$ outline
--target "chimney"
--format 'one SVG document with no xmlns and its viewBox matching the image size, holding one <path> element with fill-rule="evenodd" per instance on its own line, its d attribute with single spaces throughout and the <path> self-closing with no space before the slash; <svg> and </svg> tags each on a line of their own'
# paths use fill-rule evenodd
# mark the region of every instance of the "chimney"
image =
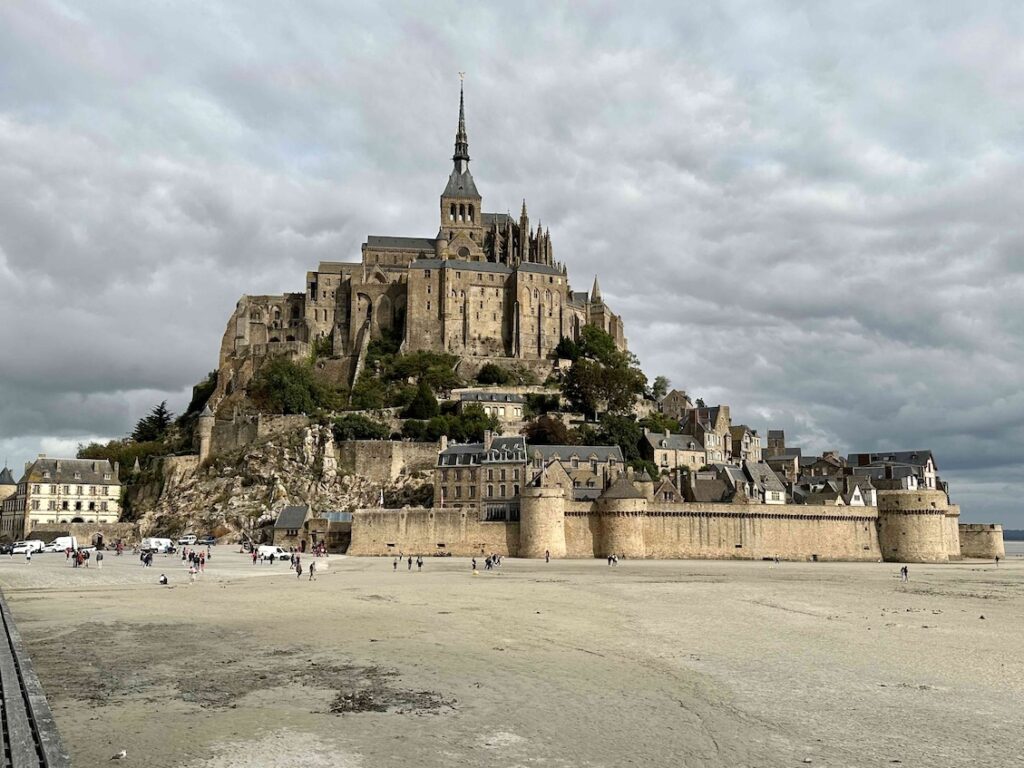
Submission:
<svg viewBox="0 0 1024 768">
<path fill-rule="evenodd" d="M 439 452 L 442 452 L 446 450 L 448 446 L 448 439 L 447 435 L 442 435 L 439 440 Z"/>
<path fill-rule="evenodd" d="M 484 433 L 484 451 L 489 451 L 493 442 L 494 437 L 494 433 L 490 430 L 486 430 Z"/>
<path fill-rule="evenodd" d="M 116 461 L 113 464 L 113 468 L 114 476 L 117 477 L 119 476 L 119 463 L 120 462 Z"/>
<path fill-rule="evenodd" d="M 664 431 L 664 437 L 667 438 L 669 437 L 671 433 L 669 429 L 667 427 Z"/>
</svg>

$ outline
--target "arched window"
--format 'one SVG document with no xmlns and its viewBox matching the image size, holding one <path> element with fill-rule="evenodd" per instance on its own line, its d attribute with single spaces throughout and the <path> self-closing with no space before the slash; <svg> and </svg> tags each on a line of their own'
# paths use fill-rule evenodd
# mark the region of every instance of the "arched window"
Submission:
<svg viewBox="0 0 1024 768">
<path fill-rule="evenodd" d="M 459 213 L 458 220 L 461 222 L 465 220 L 465 204 L 459 204 Z"/>
<path fill-rule="evenodd" d="M 450 206 L 450 211 L 449 215 L 450 221 L 455 221 L 456 217 L 456 206 L 453 202 Z"/>
<path fill-rule="evenodd" d="M 262 317 L 260 310 L 253 310 L 250 314 L 250 320 L 258 322 L 261 321 Z"/>
<path fill-rule="evenodd" d="M 468 219 L 471 223 L 474 219 L 474 207 L 471 203 L 468 207 Z"/>
</svg>

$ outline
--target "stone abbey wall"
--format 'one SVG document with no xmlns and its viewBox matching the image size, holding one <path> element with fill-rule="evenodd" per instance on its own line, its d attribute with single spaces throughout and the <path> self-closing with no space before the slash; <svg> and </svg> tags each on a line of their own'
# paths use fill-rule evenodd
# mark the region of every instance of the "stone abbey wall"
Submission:
<svg viewBox="0 0 1024 768">
<path fill-rule="evenodd" d="M 1002 526 L 997 524 L 960 524 L 959 532 L 962 557 L 984 559 L 1005 558 L 1005 549 Z"/>
</svg>

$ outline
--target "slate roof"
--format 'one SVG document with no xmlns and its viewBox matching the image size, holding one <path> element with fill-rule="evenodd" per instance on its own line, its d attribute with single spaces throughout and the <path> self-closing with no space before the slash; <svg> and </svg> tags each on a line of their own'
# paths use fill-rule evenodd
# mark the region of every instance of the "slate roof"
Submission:
<svg viewBox="0 0 1024 768">
<path fill-rule="evenodd" d="M 457 466 L 469 466 L 492 463 L 526 462 L 526 447 L 525 438 L 520 435 L 510 437 L 495 437 L 492 442 L 490 450 L 485 452 L 483 443 L 452 445 L 438 455 L 438 467 Z"/>
<path fill-rule="evenodd" d="M 308 505 L 297 505 L 293 506 L 286 506 L 279 514 L 274 526 L 277 529 L 298 529 L 302 527 L 306 519 L 309 509 Z"/>
<path fill-rule="evenodd" d="M 652 448 L 674 450 L 682 450 L 703 451 L 704 447 L 698 439 L 691 435 L 681 434 L 671 434 L 667 436 L 662 432 L 660 433 L 650 432 L 643 436 L 644 438 Z M 689 447 L 691 442 L 694 447 Z"/>
<path fill-rule="evenodd" d="M 930 458 L 933 465 L 938 470 L 938 465 L 930 450 L 916 450 L 914 451 L 898 451 L 871 453 L 853 453 L 848 456 L 848 460 L 851 465 L 863 466 L 871 464 L 883 463 L 904 464 L 912 466 L 925 466 Z"/>
<path fill-rule="evenodd" d="M 700 502 L 709 503 L 726 501 L 730 495 L 730 491 L 727 484 L 724 480 L 695 478 L 692 481 L 688 489 L 689 496 L 691 496 L 693 502 Z"/>
<path fill-rule="evenodd" d="M 610 499 L 639 499 L 644 498 L 628 478 L 625 473 L 621 473 L 616 481 L 601 494 L 599 498 Z"/>
<path fill-rule="evenodd" d="M 438 259 L 419 259 L 414 261 L 409 265 L 409 269 L 456 269 L 461 270 L 509 274 L 513 271 L 507 266 L 500 263 L 481 261 L 470 261 L 455 259 L 444 260 Z"/>
<path fill-rule="evenodd" d="M 433 252 L 435 247 L 435 240 L 426 238 L 403 237 L 381 236 L 371 235 L 367 237 L 365 245 L 369 247 L 394 249 L 399 250 L 413 250 L 420 251 L 425 250 Z"/>
<path fill-rule="evenodd" d="M 475 181 L 468 169 L 461 173 L 454 169 L 450 175 L 448 182 L 442 196 L 453 197 L 473 198 L 480 199 L 480 195 L 475 185 Z"/>
<path fill-rule="evenodd" d="M 546 465 L 551 459 L 568 460 L 574 455 L 583 460 L 590 460 L 592 456 L 602 463 L 613 460 L 623 464 L 624 460 L 619 446 L 548 445 L 531 445 L 528 449 L 529 456 L 532 460 L 539 454 Z"/>
<path fill-rule="evenodd" d="M 527 399 L 522 395 L 511 393 L 475 392 L 462 392 L 460 395 L 460 401 L 465 402 L 494 402 L 525 403 Z"/>
<path fill-rule="evenodd" d="M 768 430 L 768 439 L 784 439 L 784 430 Z"/>
<path fill-rule="evenodd" d="M 482 222 L 485 226 L 495 224 L 500 227 L 511 221 L 513 223 L 516 221 L 507 213 L 485 213 L 482 214 Z"/>
<path fill-rule="evenodd" d="M 763 462 L 746 462 L 745 468 L 752 480 L 760 484 L 765 491 L 774 492 L 785 492 L 785 486 L 767 463 Z"/>
<path fill-rule="evenodd" d="M 28 467 L 24 480 L 28 482 L 37 482 L 95 484 L 120 484 L 118 474 L 108 460 L 39 458 Z M 109 473 L 109 480 L 103 477 Z M 77 472 L 79 477 L 74 477 Z"/>
<path fill-rule="evenodd" d="M 5 466 L 1 472 L 0 470 L 0 485 L 15 485 L 17 484 L 9 468 Z"/>
<path fill-rule="evenodd" d="M 539 273 L 553 275 L 561 276 L 562 274 L 561 270 L 555 267 L 550 265 L 532 262 L 522 262 L 517 266 L 520 271 Z"/>
</svg>

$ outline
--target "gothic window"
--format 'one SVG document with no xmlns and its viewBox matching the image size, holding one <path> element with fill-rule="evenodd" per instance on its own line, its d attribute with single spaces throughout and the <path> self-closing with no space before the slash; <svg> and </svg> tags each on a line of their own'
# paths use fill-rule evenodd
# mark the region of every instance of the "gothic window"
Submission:
<svg viewBox="0 0 1024 768">
<path fill-rule="evenodd" d="M 257 310 L 253 310 L 250 315 L 250 319 L 257 322 L 261 320 L 261 313 Z"/>
<path fill-rule="evenodd" d="M 458 221 L 462 222 L 465 218 L 465 204 L 459 204 Z"/>
<path fill-rule="evenodd" d="M 471 203 L 468 207 L 468 219 L 471 223 L 474 219 L 474 207 Z"/>
<path fill-rule="evenodd" d="M 454 221 L 456 217 L 456 206 L 453 202 L 450 207 L 450 211 L 449 216 L 450 221 Z"/>
</svg>

